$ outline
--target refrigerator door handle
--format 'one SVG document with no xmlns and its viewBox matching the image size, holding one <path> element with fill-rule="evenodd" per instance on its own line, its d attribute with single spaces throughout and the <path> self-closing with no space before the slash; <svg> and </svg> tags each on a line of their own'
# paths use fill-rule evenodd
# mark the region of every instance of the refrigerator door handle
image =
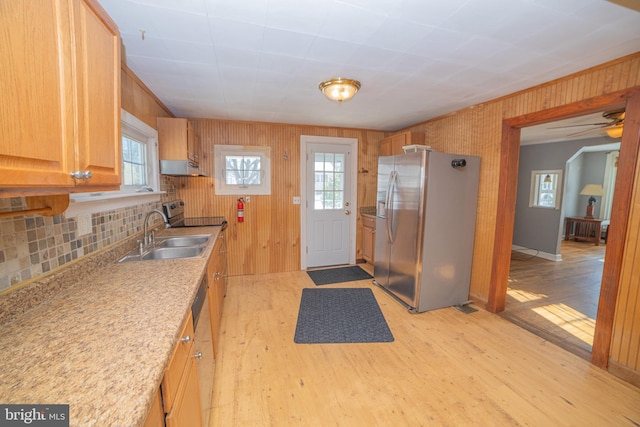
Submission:
<svg viewBox="0 0 640 427">
<path fill-rule="evenodd" d="M 386 224 L 386 229 L 388 241 L 393 244 L 394 238 L 392 231 L 392 225 L 394 216 L 393 201 L 393 191 L 395 187 L 397 180 L 397 172 L 393 170 L 390 174 L 388 187 L 387 192 L 387 196 L 386 205 L 387 209 Z"/>
</svg>

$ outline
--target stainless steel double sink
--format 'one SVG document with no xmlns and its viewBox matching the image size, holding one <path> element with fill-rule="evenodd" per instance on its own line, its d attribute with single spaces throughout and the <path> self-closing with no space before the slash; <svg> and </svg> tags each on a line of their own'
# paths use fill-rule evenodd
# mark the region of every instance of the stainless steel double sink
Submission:
<svg viewBox="0 0 640 427">
<path fill-rule="evenodd" d="M 136 249 L 121 258 L 118 262 L 161 260 L 189 258 L 200 256 L 212 235 L 210 234 L 192 235 L 159 237 L 152 246 L 143 250 Z"/>
</svg>

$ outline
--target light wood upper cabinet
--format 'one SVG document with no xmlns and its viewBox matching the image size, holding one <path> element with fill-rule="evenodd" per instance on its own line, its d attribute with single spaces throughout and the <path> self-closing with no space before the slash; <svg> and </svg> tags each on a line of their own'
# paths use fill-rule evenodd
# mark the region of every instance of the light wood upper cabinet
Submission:
<svg viewBox="0 0 640 427">
<path fill-rule="evenodd" d="M 4 31 L 0 32 L 0 50 L 3 56 L 3 65 L 0 69 L 0 89 L 3 99 L 12 101 L 0 103 L 0 195 L 17 195 L 39 193 L 90 191 L 97 189 L 118 189 L 120 181 L 120 39 L 117 27 L 95 0 L 13 0 L 0 3 L 0 16 Z M 91 171 L 91 179 L 73 179 L 69 173 Z"/>
<path fill-rule="evenodd" d="M 74 1 L 73 25 L 75 34 L 76 84 L 78 94 L 77 101 L 78 128 L 79 132 L 76 164 L 77 170 L 93 172 L 91 179 L 77 181 L 78 185 L 96 186 L 101 185 L 120 185 L 121 177 L 120 84 L 121 69 L 120 50 L 120 39 L 118 29 L 96 2 L 86 1 Z"/>
<path fill-rule="evenodd" d="M 158 130 L 158 140 L 159 156 L 161 160 L 188 160 L 198 165 L 200 158 L 200 136 L 193 128 L 190 122 L 184 118 L 163 118 L 159 117 L 157 120 Z"/>
<path fill-rule="evenodd" d="M 425 145 L 425 137 L 424 133 L 409 132 L 405 132 L 382 139 L 379 146 L 379 156 L 385 156 L 405 153 L 404 152 L 402 147 L 406 145 Z"/>
</svg>

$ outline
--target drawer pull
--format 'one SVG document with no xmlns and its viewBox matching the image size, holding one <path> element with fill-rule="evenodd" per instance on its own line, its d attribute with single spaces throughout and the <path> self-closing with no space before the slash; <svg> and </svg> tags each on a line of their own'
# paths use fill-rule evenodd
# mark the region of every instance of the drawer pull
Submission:
<svg viewBox="0 0 640 427">
<path fill-rule="evenodd" d="M 185 343 L 189 343 L 191 341 L 191 337 L 188 335 L 186 336 L 182 338 L 181 337 L 181 342 Z"/>
<path fill-rule="evenodd" d="M 198 352 L 194 354 L 193 357 L 197 359 L 201 359 L 202 357 L 202 352 Z"/>
</svg>

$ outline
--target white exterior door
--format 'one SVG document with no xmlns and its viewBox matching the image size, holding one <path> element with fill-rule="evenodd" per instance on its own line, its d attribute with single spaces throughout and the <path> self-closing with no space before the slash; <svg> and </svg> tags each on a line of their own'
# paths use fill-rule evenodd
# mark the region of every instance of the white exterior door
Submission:
<svg viewBox="0 0 640 427">
<path fill-rule="evenodd" d="M 352 183 L 351 145 L 336 144 L 308 143 L 306 151 L 306 161 L 305 194 L 307 195 L 304 209 L 306 222 L 306 267 L 314 267 L 345 264 L 350 263 L 353 222 L 355 215 L 353 211 L 351 190 Z"/>
</svg>

